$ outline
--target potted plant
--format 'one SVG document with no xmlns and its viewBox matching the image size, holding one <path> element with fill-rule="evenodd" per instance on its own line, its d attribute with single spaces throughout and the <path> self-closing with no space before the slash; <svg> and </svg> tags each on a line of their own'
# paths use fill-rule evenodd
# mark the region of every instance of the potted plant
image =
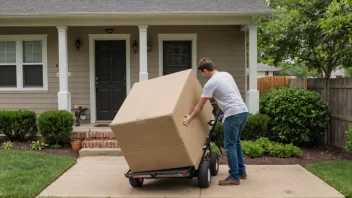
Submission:
<svg viewBox="0 0 352 198">
<path fill-rule="evenodd" d="M 84 120 L 86 119 L 86 115 L 85 114 L 86 110 L 87 110 L 89 109 L 82 105 L 75 105 L 75 108 L 73 110 L 75 111 L 75 115 L 76 119 L 75 122 L 76 122 L 75 126 L 80 126 L 80 121 L 79 121 L 80 119 Z"/>
<path fill-rule="evenodd" d="M 81 139 L 77 138 L 73 138 L 75 139 L 72 139 L 71 144 L 72 149 L 75 151 L 79 151 L 82 147 L 82 143 Z"/>
</svg>

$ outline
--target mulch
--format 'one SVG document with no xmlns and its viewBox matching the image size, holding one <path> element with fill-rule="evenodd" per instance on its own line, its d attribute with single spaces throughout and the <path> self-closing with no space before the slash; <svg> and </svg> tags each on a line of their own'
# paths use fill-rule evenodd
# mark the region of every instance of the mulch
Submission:
<svg viewBox="0 0 352 198">
<path fill-rule="evenodd" d="M 264 155 L 260 157 L 256 158 L 249 158 L 244 155 L 245 164 L 252 165 L 281 165 L 298 164 L 303 166 L 309 163 L 321 162 L 332 161 L 352 161 L 352 154 L 349 153 L 340 148 L 332 146 L 320 146 L 318 147 L 301 147 L 302 156 L 298 158 L 281 158 Z M 73 151 L 70 144 L 68 144 L 61 148 L 55 149 L 48 147 L 40 151 L 34 149 L 33 151 L 51 154 L 58 155 L 62 156 L 79 157 L 78 152 Z M 13 142 L 13 149 L 22 150 L 31 150 L 30 147 L 31 140 L 27 140 L 23 141 L 17 141 Z M 219 157 L 220 164 L 227 164 L 227 158 L 225 153 L 224 155 Z M 2 143 L 9 140 L 5 137 L 0 137 L 0 149 L 2 149 Z"/>
<path fill-rule="evenodd" d="M 44 153 L 57 155 L 62 156 L 73 157 L 77 158 L 78 156 L 78 152 L 72 150 L 71 145 L 69 144 L 67 144 L 60 148 L 56 149 L 48 147 L 45 148 L 40 151 L 38 150 L 31 150 L 30 145 L 32 140 L 37 140 L 35 139 L 27 139 L 23 141 L 12 141 L 13 145 L 12 149 L 15 150 L 19 150 L 32 151 Z M 7 138 L 1 137 L 0 140 L 0 149 L 3 149 L 2 144 L 8 140 Z"/>
<path fill-rule="evenodd" d="M 260 157 L 256 158 L 249 158 L 245 156 L 244 157 L 245 164 L 252 165 L 283 165 L 298 164 L 304 166 L 307 164 L 311 163 L 331 161 L 352 161 L 352 154 L 349 153 L 340 148 L 332 146 L 327 146 L 323 146 L 315 147 L 301 147 L 302 155 L 298 158 L 281 158 L 264 155 Z M 225 154 L 219 158 L 219 164 L 227 164 L 227 158 Z"/>
</svg>

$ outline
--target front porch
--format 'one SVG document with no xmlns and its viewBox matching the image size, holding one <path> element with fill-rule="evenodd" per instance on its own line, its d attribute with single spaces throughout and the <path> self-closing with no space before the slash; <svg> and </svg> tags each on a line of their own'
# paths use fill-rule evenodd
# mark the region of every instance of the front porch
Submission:
<svg viewBox="0 0 352 198">
<path fill-rule="evenodd" d="M 228 72 L 233 75 L 240 90 L 242 97 L 247 103 L 251 113 L 257 112 L 259 108 L 259 97 L 256 85 L 256 73 L 257 51 L 256 47 L 257 27 L 252 17 L 206 16 L 167 16 L 168 23 L 155 16 L 145 20 L 130 18 L 128 25 L 126 20 L 117 21 L 111 19 L 95 18 L 90 20 L 84 19 L 77 19 L 74 23 L 67 19 L 59 19 L 60 23 L 47 20 L 28 20 L 25 28 L 21 21 L 6 19 L 0 21 L 0 26 L 4 26 L 0 31 L 0 41 L 15 41 L 18 54 L 22 53 L 22 40 L 41 41 L 42 69 L 30 71 L 43 79 L 43 86 L 35 89 L 24 85 L 20 79 L 15 87 L 4 89 L 0 87 L 0 91 L 4 99 L 0 101 L 0 106 L 13 109 L 22 108 L 33 110 L 39 114 L 45 111 L 60 109 L 71 111 L 77 105 L 83 105 L 88 108 L 86 122 L 94 124 L 102 122 L 109 124 L 114 117 L 134 83 L 179 71 L 185 69 L 193 69 L 202 85 L 207 81 L 196 70 L 197 63 L 200 58 L 209 57 L 215 62 L 219 70 Z M 249 47 L 250 86 L 248 93 L 246 86 L 246 55 L 245 34 L 248 30 L 250 38 Z M 17 68 L 21 69 L 24 61 L 18 56 Z M 23 78 L 27 74 L 18 72 L 17 79 Z"/>
</svg>

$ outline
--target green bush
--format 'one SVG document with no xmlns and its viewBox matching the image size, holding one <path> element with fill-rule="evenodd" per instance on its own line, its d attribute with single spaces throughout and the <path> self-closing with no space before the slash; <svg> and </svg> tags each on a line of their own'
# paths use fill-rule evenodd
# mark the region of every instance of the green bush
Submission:
<svg viewBox="0 0 352 198">
<path fill-rule="evenodd" d="M 247 141 L 242 141 L 242 149 L 244 154 L 249 157 L 254 158 L 262 156 L 262 155 L 265 151 L 259 143 Z"/>
<path fill-rule="evenodd" d="M 347 144 L 346 150 L 352 153 L 352 123 L 349 128 L 349 129 L 346 134 Z"/>
<path fill-rule="evenodd" d="M 243 131 L 241 134 L 241 139 L 246 140 L 251 140 L 255 141 L 257 139 L 261 137 L 267 137 L 268 127 L 268 123 L 270 118 L 267 115 L 263 114 L 249 114 L 248 119 L 245 126 Z"/>
<path fill-rule="evenodd" d="M 219 147 L 225 148 L 224 147 L 224 131 L 223 124 L 220 122 L 222 121 L 218 121 L 214 129 L 213 135 L 211 139 L 212 139 L 213 142 Z"/>
<path fill-rule="evenodd" d="M 255 141 L 241 141 L 243 153 L 247 156 L 252 158 L 259 157 L 266 153 L 271 156 L 279 157 L 283 158 L 294 157 L 300 157 L 301 155 L 301 149 L 291 144 L 284 144 L 270 141 L 268 138 L 260 138 Z"/>
<path fill-rule="evenodd" d="M 69 138 L 69 134 L 72 132 L 73 128 L 74 121 L 73 114 L 69 112 L 63 110 L 60 110 L 56 111 L 48 111 L 41 114 L 38 119 L 38 125 L 39 131 L 45 139 L 50 145 L 54 145 L 56 144 L 61 145 L 65 143 Z"/>
<path fill-rule="evenodd" d="M 308 142 L 318 143 L 324 132 L 329 125 L 331 117 L 331 114 L 327 103 L 323 101 L 318 93 L 309 91 L 302 89 L 290 87 L 272 89 L 266 92 L 260 99 L 260 113 L 268 115 L 270 117 L 269 126 L 268 124 L 269 130 L 273 130 L 274 140 L 284 143 L 292 143 L 294 144 Z"/>
<path fill-rule="evenodd" d="M 37 133 L 36 116 L 35 112 L 27 110 L 18 110 L 8 111 L 4 110 L 6 111 L 0 111 L 0 133 L 2 133 L 6 135 L 11 141 L 18 140 L 23 140 L 28 133 L 32 135 L 36 135 Z"/>
<path fill-rule="evenodd" d="M 215 152 L 219 155 L 217 156 L 221 156 L 221 152 L 219 148 L 214 142 L 210 142 L 210 150 L 213 152 Z"/>
</svg>

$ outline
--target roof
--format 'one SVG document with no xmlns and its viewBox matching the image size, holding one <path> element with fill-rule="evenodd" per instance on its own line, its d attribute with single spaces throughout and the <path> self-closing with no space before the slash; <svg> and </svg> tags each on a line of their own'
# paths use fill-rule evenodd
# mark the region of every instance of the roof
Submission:
<svg viewBox="0 0 352 198">
<path fill-rule="evenodd" d="M 274 66 L 269 66 L 262 63 L 258 63 L 257 66 L 257 71 L 279 71 L 282 70 Z"/>
<path fill-rule="evenodd" d="M 72 14 L 76 15 L 91 14 L 139 14 L 178 13 L 201 13 L 208 14 L 212 13 L 239 14 L 269 14 L 273 11 L 261 1 L 263 0 L 0 0 L 0 15 L 35 15 Z"/>
<path fill-rule="evenodd" d="M 281 71 L 282 70 L 274 66 L 269 66 L 262 63 L 258 63 L 257 66 L 257 72 L 260 71 L 273 71 L 273 72 L 277 71 Z M 249 74 L 249 68 L 246 68 L 246 73 L 248 77 Z"/>
</svg>

